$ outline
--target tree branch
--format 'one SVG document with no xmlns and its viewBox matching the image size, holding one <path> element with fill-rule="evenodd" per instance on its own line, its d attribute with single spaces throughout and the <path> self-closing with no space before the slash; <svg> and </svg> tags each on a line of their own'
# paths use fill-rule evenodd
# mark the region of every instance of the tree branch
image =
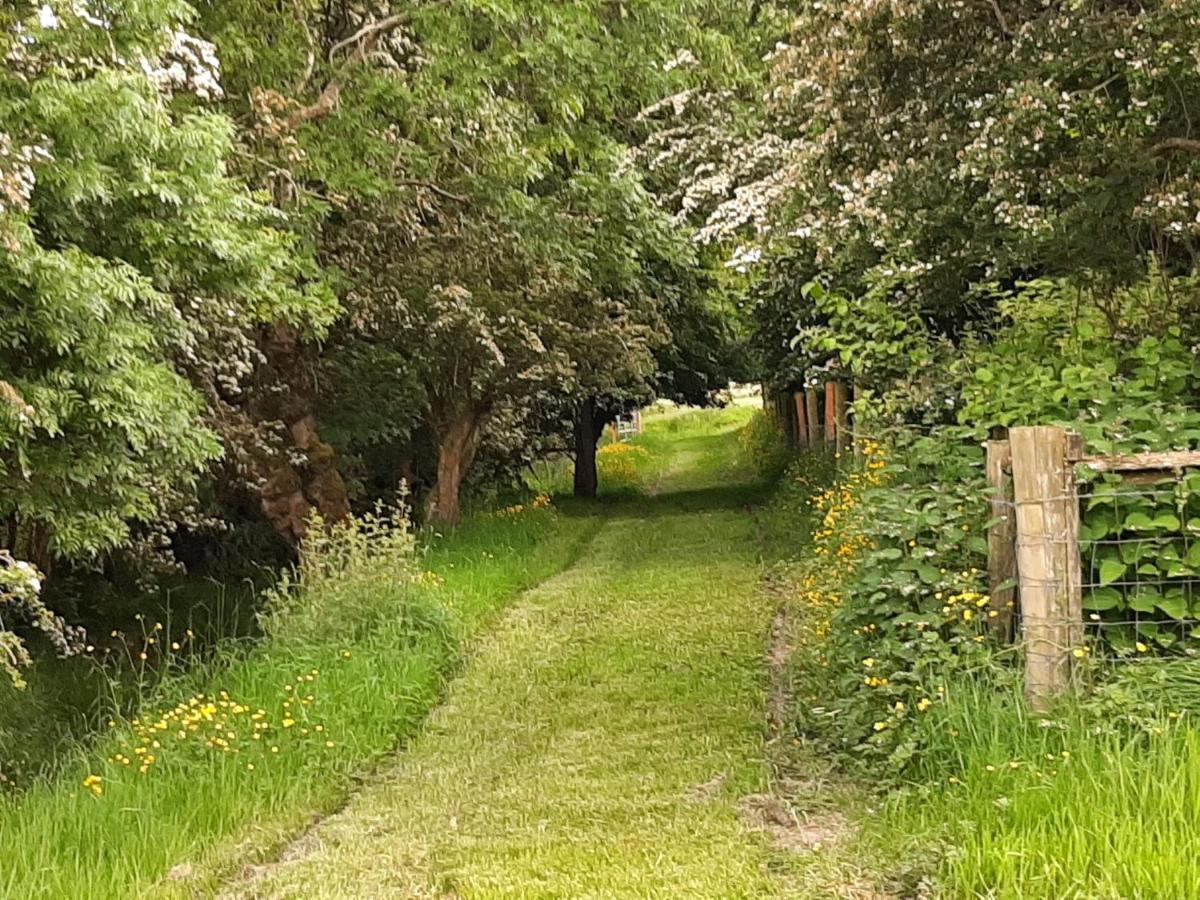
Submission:
<svg viewBox="0 0 1200 900">
<path fill-rule="evenodd" d="M 350 45 L 359 45 L 359 51 L 351 57 L 365 55 L 364 47 L 374 44 L 380 36 L 402 25 L 409 18 L 408 14 L 395 14 L 379 21 L 364 26 L 351 36 L 336 43 L 330 48 L 328 56 L 330 63 L 339 51 Z"/>
<path fill-rule="evenodd" d="M 1157 144 L 1151 148 L 1152 155 L 1159 156 L 1174 152 L 1200 154 L 1200 140 L 1184 138 L 1169 138 Z"/>
<path fill-rule="evenodd" d="M 286 130 L 292 131 L 308 121 L 326 116 L 336 108 L 340 99 L 341 87 L 340 77 L 336 76 L 327 85 L 315 102 L 307 106 L 301 107 L 288 118 L 285 124 Z"/>
<path fill-rule="evenodd" d="M 1011 29 L 997 0 L 990 0 L 990 5 L 999 24 L 1002 32 L 1009 37 L 1014 37 L 1015 33 Z"/>
<path fill-rule="evenodd" d="M 327 116 L 335 110 L 340 99 L 342 83 L 345 75 L 349 70 L 366 60 L 380 37 L 402 25 L 408 18 L 408 14 L 397 14 L 362 27 L 355 34 L 334 44 L 330 49 L 328 56 L 331 63 L 339 51 L 353 45 L 355 49 L 334 74 L 315 102 L 299 109 L 289 117 L 284 126 L 291 131 L 309 121 Z"/>
<path fill-rule="evenodd" d="M 304 71 L 294 90 L 294 94 L 301 94 L 306 88 L 313 74 L 316 59 L 315 44 L 312 34 L 307 23 L 305 11 L 298 1 L 293 4 L 293 11 L 296 21 L 304 36 L 306 47 L 306 61 Z"/>
<path fill-rule="evenodd" d="M 400 185 L 424 188 L 445 198 L 464 204 L 469 202 L 469 198 L 465 196 L 452 193 L 430 182 L 421 180 L 407 179 L 402 179 L 395 182 Z"/>
</svg>

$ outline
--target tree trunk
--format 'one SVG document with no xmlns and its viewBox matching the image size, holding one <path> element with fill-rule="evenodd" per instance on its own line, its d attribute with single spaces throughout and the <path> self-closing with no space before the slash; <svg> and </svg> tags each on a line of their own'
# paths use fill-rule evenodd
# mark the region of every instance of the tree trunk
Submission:
<svg viewBox="0 0 1200 900">
<path fill-rule="evenodd" d="M 426 521 L 431 524 L 454 525 L 461 521 L 460 491 L 462 482 L 474 459 L 481 438 L 480 417 L 476 411 L 472 410 L 462 414 L 451 422 L 447 428 L 439 431 L 438 477 L 426 500 Z"/>
<path fill-rule="evenodd" d="M 250 453 L 250 457 L 261 480 L 260 501 L 262 511 L 283 538 L 295 546 L 303 539 L 313 512 L 317 512 L 328 522 L 340 521 L 351 514 L 348 492 L 337 466 L 336 450 L 320 439 L 313 409 L 316 390 L 308 373 L 306 348 L 294 328 L 280 324 L 268 329 L 260 343 L 270 373 L 284 389 L 264 393 L 265 398 L 250 412 L 260 421 L 279 420 L 288 427 L 293 447 L 303 455 L 305 462 L 298 465 L 290 455 Z"/>
<path fill-rule="evenodd" d="M 575 462 L 574 467 L 574 493 L 576 497 L 593 499 L 598 495 L 597 443 L 602 432 L 602 424 L 598 429 L 596 421 L 595 401 L 590 398 L 576 408 L 573 425 Z"/>
</svg>

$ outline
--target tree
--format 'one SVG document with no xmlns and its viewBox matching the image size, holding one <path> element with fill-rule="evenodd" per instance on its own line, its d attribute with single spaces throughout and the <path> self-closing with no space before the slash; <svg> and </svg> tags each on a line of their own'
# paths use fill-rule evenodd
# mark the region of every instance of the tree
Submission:
<svg viewBox="0 0 1200 900">
<path fill-rule="evenodd" d="M 702 180 L 719 187 L 725 200 L 705 220 L 711 234 L 732 226 L 748 248 L 741 258 L 759 260 L 758 341 L 781 382 L 817 365 L 847 370 L 867 387 L 891 384 L 913 344 L 908 338 L 878 342 L 876 351 L 894 344 L 894 353 L 863 354 L 831 337 L 873 320 L 879 329 L 915 327 L 925 335 L 922 357 L 994 320 L 1003 291 L 1031 277 L 1063 275 L 1100 286 L 1140 278 L 1152 253 L 1170 274 L 1186 273 L 1195 265 L 1197 246 L 1196 148 L 1189 133 L 1197 114 L 1197 76 L 1187 45 L 1198 11 L 1194 4 L 974 4 L 915 3 L 806 5 L 795 19 L 789 37 L 770 56 L 772 84 L 760 112 L 759 134 L 777 135 L 781 152 L 765 177 L 720 171 Z M 838 307 L 815 303 L 799 289 L 817 279 L 847 300 Z M 763 141 L 759 138 L 741 142 L 746 155 Z"/>
<path fill-rule="evenodd" d="M 185 32 L 187 7 L 173 2 L 150 2 L 98 13 L 87 3 L 19 4 L 0 17 L 0 47 L 9 63 L 0 77 L 0 186 L 0 386 L 0 536 L 12 555 L 5 571 L 11 576 L 27 560 L 49 574 L 58 561 L 85 562 L 130 543 L 136 528 L 163 522 L 222 449 L 205 400 L 238 388 L 240 358 L 225 336 L 244 333 L 262 323 L 287 320 L 316 333 L 333 315 L 332 297 L 318 285 L 304 286 L 309 273 L 292 259 L 293 242 L 275 227 L 273 214 L 224 171 L 232 146 L 231 123 L 196 106 L 220 91 L 213 47 Z M 44 625 L 45 616 L 27 590 L 21 600 Z M 105 127 L 95 127 L 96 110 L 104 110 Z"/>
<path fill-rule="evenodd" d="M 640 235 L 630 226 L 658 213 L 620 162 L 639 110 L 689 77 L 693 65 L 717 72 L 730 64 L 729 36 L 719 30 L 734 14 L 718 3 L 589 3 L 415 4 L 400 10 L 348 2 L 294 4 L 294 15 L 281 17 L 260 3 L 211 3 L 204 20 L 229 66 L 234 102 L 247 146 L 246 172 L 297 213 L 294 219 L 324 264 L 339 272 L 349 313 L 322 354 L 333 393 L 345 397 L 365 358 L 385 359 L 396 375 L 382 406 L 418 421 L 387 427 L 396 450 L 379 456 L 420 467 L 412 446 L 427 433 L 438 447 L 433 473 L 408 473 L 429 482 L 428 513 L 437 519 L 456 520 L 460 487 L 489 427 L 533 419 L 493 413 L 519 405 L 522 397 L 572 396 L 567 412 L 597 401 L 646 396 L 653 379 L 651 345 L 666 338 L 661 315 L 641 284 L 639 240 L 662 242 L 662 222 Z M 338 414 L 340 433 L 366 434 Z"/>
</svg>

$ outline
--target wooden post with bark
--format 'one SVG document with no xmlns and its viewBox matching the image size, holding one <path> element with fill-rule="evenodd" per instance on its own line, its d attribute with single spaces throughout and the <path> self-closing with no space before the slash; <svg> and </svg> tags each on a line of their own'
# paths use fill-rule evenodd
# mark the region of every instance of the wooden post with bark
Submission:
<svg viewBox="0 0 1200 900">
<path fill-rule="evenodd" d="M 812 387 L 806 387 L 804 392 L 805 398 L 806 417 L 809 424 L 810 440 L 812 446 L 816 446 L 821 440 L 823 431 L 821 418 L 820 401 L 817 390 Z"/>
<path fill-rule="evenodd" d="M 790 393 L 782 390 L 777 394 L 776 403 L 779 424 L 786 436 L 789 444 L 794 447 L 798 446 L 798 439 L 794 407 Z"/>
<path fill-rule="evenodd" d="M 836 389 L 836 385 L 833 381 L 824 383 L 824 438 L 826 445 L 836 444 L 837 434 Z"/>
<path fill-rule="evenodd" d="M 1013 427 L 1010 434 L 1016 526 L 1016 549 L 1025 655 L 1025 692 L 1035 710 L 1045 710 L 1052 698 L 1066 691 L 1071 686 L 1073 651 L 1082 641 L 1082 568 L 1079 543 L 1080 515 L 1074 467 L 1081 455 L 1078 436 L 1070 434 L 1060 427 Z"/>
<path fill-rule="evenodd" d="M 1006 640 L 1013 640 L 1012 630 L 1017 600 L 1016 583 L 1017 576 L 1016 547 L 1016 521 L 1010 468 L 1012 459 L 1009 440 L 991 440 L 986 445 L 986 473 L 990 490 L 989 507 L 991 524 L 988 530 L 989 625 Z"/>
<path fill-rule="evenodd" d="M 841 382 L 833 382 L 833 415 L 835 435 L 834 440 L 836 451 L 840 453 L 844 452 L 849 445 L 850 437 L 848 422 L 848 393 L 846 385 Z"/>
<path fill-rule="evenodd" d="M 796 433 L 797 445 L 802 448 L 807 448 L 811 444 L 809 422 L 805 402 L 805 396 L 803 392 L 798 391 L 793 394 L 796 422 Z"/>
</svg>

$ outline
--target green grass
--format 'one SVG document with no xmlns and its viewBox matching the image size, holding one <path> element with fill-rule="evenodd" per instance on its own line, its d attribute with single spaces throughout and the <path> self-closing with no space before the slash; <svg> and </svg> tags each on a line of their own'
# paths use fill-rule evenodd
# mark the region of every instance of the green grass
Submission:
<svg viewBox="0 0 1200 900">
<path fill-rule="evenodd" d="M 208 578 L 176 579 L 150 593 L 131 592 L 121 604 L 106 599 L 107 621 L 70 619 L 84 625 L 96 646 L 95 652 L 60 659 L 44 639 L 35 646 L 35 662 L 25 674 L 27 686 L 19 690 L 8 679 L 0 679 L 0 791 L 25 786 L 40 777 L 51 777 L 75 756 L 80 746 L 93 741 L 111 715 L 134 709 L 160 679 L 171 676 L 173 667 L 161 667 L 156 660 L 142 664 L 135 655 L 141 648 L 141 622 L 169 621 L 177 633 L 190 626 L 199 638 L 189 642 L 189 658 L 204 658 L 205 650 L 225 636 L 250 634 L 253 629 L 254 591 L 247 583 L 229 587 Z M 121 637 L 109 637 L 113 628 L 121 628 Z"/>
<path fill-rule="evenodd" d="M 925 784 L 892 797 L 871 836 L 878 845 L 895 847 L 899 836 L 910 836 L 905 852 L 913 870 L 934 873 L 943 897 L 1050 898 L 1157 898 L 1194 896 L 1200 877 L 1200 735 L 1185 722 L 1163 714 L 1160 725 L 1136 732 L 1119 720 L 1104 720 L 1068 705 L 1048 719 L 1030 713 L 1018 696 L 978 686 L 962 686 L 929 724 L 938 736 L 926 753 L 921 772 Z"/>
<path fill-rule="evenodd" d="M 769 684 L 764 644 L 779 602 L 761 589 L 759 526 L 750 507 L 771 489 L 751 475 L 738 436 L 752 409 L 656 415 L 637 441 L 641 491 L 607 490 L 597 505 L 559 500 L 559 511 L 478 517 L 452 533 L 424 533 L 420 566 L 441 574 L 414 587 L 411 541 L 394 530 L 372 542 L 353 537 L 321 549 L 283 614 L 268 621 L 266 642 L 224 646 L 209 665 L 160 685 L 139 723 L 120 723 L 94 747 L 77 749 L 57 776 L 0 803 L 0 898 L 74 898 L 234 896 L 712 897 L 829 896 L 860 882 L 849 840 L 834 853 L 784 853 L 752 800 L 776 798 L 780 740 L 768 742 L 764 711 Z M 801 747 L 789 747 L 807 793 L 788 803 L 820 836 L 855 802 Z M 236 753 L 204 745 L 233 731 Z M 102 777 L 98 797 L 82 784 L 92 774 Z M 144 776 L 136 768 L 148 751 L 157 757 Z M 465 646 L 467 664 L 446 689 Z M 256 720 L 267 725 L 260 742 L 250 738 Z M 177 728 L 197 727 L 172 744 Z"/>
<path fill-rule="evenodd" d="M 652 424 L 640 441 L 656 464 L 658 495 L 609 500 L 602 529 L 576 564 L 528 594 L 503 617 L 415 742 L 341 813 L 326 820 L 275 865 L 228 889 L 228 895 L 314 898 L 424 896 L 501 897 L 754 897 L 781 894 L 776 856 L 764 836 L 743 824 L 737 813 L 738 798 L 764 790 L 768 779 L 763 723 L 765 684 L 764 640 L 775 606 L 760 589 L 753 523 L 744 503 L 756 490 L 739 461 L 735 433 L 743 413 L 713 413 Z"/>
<path fill-rule="evenodd" d="M 152 769 L 145 775 L 106 757 L 135 750 L 132 726 L 122 723 L 92 749 L 83 749 L 63 764 L 61 776 L 43 780 L 24 793 L 0 801 L 0 898 L 107 898 L 140 896 L 179 863 L 191 867 L 190 887 L 256 858 L 319 814 L 336 808 L 368 766 L 413 734 L 438 697 L 460 642 L 477 632 L 511 597 L 568 566 L 597 528 L 594 519 L 540 512 L 513 518 L 481 518 L 432 541 L 424 565 L 441 573 L 445 584 L 417 589 L 394 577 L 396 568 L 411 565 L 405 548 L 375 556 L 338 579 L 325 579 L 301 598 L 308 623 L 256 648 L 226 647 L 209 666 L 158 688 L 157 697 L 164 711 L 196 691 L 262 710 L 275 728 L 264 741 L 250 742 L 245 717 L 237 721 L 239 754 L 200 748 L 192 738 L 175 745 L 165 732 Z M 286 708 L 287 684 L 314 695 L 312 706 Z M 88 774 L 102 776 L 102 797 L 81 788 Z M 291 729 L 282 726 L 287 715 L 298 721 Z M 312 682 L 295 683 L 317 669 Z"/>
</svg>

